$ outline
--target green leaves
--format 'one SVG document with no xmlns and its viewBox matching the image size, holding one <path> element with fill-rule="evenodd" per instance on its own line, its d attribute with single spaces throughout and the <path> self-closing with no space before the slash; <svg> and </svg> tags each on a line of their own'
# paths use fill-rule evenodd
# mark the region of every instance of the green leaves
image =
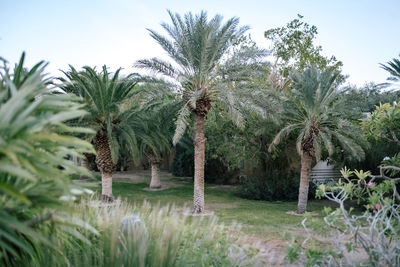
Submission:
<svg viewBox="0 0 400 267">
<path fill-rule="evenodd" d="M 325 150 L 330 157 L 335 151 L 335 147 L 340 147 L 346 152 L 358 160 L 364 158 L 364 152 L 360 144 L 363 138 L 356 126 L 346 119 L 347 110 L 344 106 L 340 104 L 343 99 L 341 96 L 342 92 L 337 89 L 336 82 L 338 78 L 338 72 L 331 70 L 321 71 L 315 68 L 308 68 L 302 72 L 295 72 L 291 77 L 294 86 L 291 92 L 288 93 L 287 109 L 284 118 L 285 123 L 282 127 L 282 129 L 275 137 L 273 144 L 278 144 L 283 137 L 288 135 L 292 132 L 298 134 L 297 141 L 297 145 L 299 152 L 304 151 L 308 152 L 318 160 L 322 157 L 322 154 Z"/>
<path fill-rule="evenodd" d="M 223 23 L 223 16 L 217 15 L 209 20 L 205 11 L 196 14 L 188 13 L 183 16 L 168 11 L 171 20 L 171 24 L 165 23 L 160 24 L 168 35 L 164 36 L 150 29 L 150 35 L 169 55 L 171 62 L 155 58 L 136 61 L 135 66 L 147 69 L 173 80 L 178 86 L 178 92 L 182 94 L 181 109 L 178 114 L 177 125 L 173 143 L 177 143 L 184 133 L 189 122 L 189 115 L 197 110 L 199 101 L 204 101 L 212 105 L 217 102 L 225 109 L 236 124 L 243 126 L 244 122 L 243 111 L 247 109 L 266 114 L 262 106 L 254 100 L 254 91 L 250 90 L 252 77 L 264 71 L 262 62 L 268 52 L 253 46 L 236 50 L 232 48 L 244 35 L 249 27 L 239 27 L 239 19 L 235 17 L 230 19 Z M 209 112 L 208 108 L 205 112 Z"/>
<path fill-rule="evenodd" d="M 0 251 L 0 264 L 15 266 L 21 258 L 34 256 L 38 252 L 34 247 L 39 244 L 51 245 L 50 241 L 40 232 L 48 226 L 47 221 L 53 221 L 53 228 L 59 226 L 53 219 L 53 214 L 65 209 L 65 204 L 60 202 L 59 198 L 64 194 L 68 194 L 71 187 L 69 175 L 74 174 L 85 173 L 81 167 L 76 166 L 67 158 L 71 155 L 81 157 L 83 153 L 94 152 L 90 144 L 72 136 L 71 133 L 88 133 L 88 129 L 76 128 L 65 125 L 66 121 L 85 115 L 77 98 L 64 95 L 49 95 L 48 88 L 49 80 L 45 79 L 43 74 L 44 66 L 43 62 L 39 62 L 30 70 L 23 67 L 24 59 L 24 53 L 19 63 L 12 73 L 5 64 L 0 73 L 0 169 Z M 71 218 L 67 212 L 65 219 L 68 222 Z M 45 212 L 51 215 L 42 217 Z"/>
</svg>

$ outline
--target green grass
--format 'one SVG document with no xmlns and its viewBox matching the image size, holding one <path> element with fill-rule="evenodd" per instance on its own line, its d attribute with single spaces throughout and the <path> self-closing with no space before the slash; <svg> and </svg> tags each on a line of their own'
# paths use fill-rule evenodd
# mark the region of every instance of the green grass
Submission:
<svg viewBox="0 0 400 267">
<path fill-rule="evenodd" d="M 265 239 L 272 238 L 280 238 L 286 232 L 304 232 L 301 223 L 304 217 L 286 214 L 287 211 L 295 211 L 297 204 L 296 202 L 283 202 L 279 201 L 273 202 L 249 200 L 240 198 L 236 195 L 235 189 L 216 188 L 211 185 L 206 185 L 205 190 L 205 194 L 206 210 L 213 210 L 219 218 L 219 221 L 229 225 L 234 221 L 242 225 L 242 232 L 247 235 L 254 236 Z M 193 183 L 175 179 L 174 180 L 183 185 L 180 187 L 172 188 L 160 191 L 148 191 L 144 190 L 148 185 L 147 183 L 131 184 L 133 183 L 113 182 L 113 194 L 132 203 L 140 203 L 145 200 L 153 204 L 161 204 L 159 205 L 174 204 L 177 206 L 184 206 L 191 207 L 193 199 Z M 326 201 L 310 200 L 308 207 L 308 211 L 317 211 L 320 215 L 313 218 L 313 227 L 318 229 L 318 225 L 322 225 L 322 208 L 328 204 Z"/>
</svg>

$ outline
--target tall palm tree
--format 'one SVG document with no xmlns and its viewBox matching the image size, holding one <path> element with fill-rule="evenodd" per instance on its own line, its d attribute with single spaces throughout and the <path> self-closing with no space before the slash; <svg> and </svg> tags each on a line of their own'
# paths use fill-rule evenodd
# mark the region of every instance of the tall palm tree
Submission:
<svg viewBox="0 0 400 267">
<path fill-rule="evenodd" d="M 213 104 L 217 102 L 229 111 L 230 115 L 238 125 L 243 125 L 244 119 L 240 111 L 243 106 L 251 107 L 249 98 L 255 96 L 243 89 L 244 81 L 249 80 L 251 73 L 259 66 L 257 61 L 266 55 L 265 51 L 254 48 L 245 50 L 240 53 L 232 53 L 233 41 L 239 40 L 249 27 L 238 27 L 239 19 L 235 17 L 230 19 L 223 23 L 223 16 L 217 15 L 208 21 L 206 11 L 196 15 L 189 13 L 185 14 L 183 18 L 179 15 L 168 11 L 172 24 L 162 23 L 161 25 L 169 36 L 164 36 L 150 29 L 150 34 L 167 53 L 173 63 L 156 58 L 146 59 L 137 61 L 135 65 L 155 72 L 173 80 L 178 84 L 183 103 L 178 115 L 173 141 L 175 145 L 183 135 L 191 115 L 194 119 L 195 131 L 194 139 L 195 157 L 194 186 L 194 213 L 201 213 L 204 209 L 204 176 L 205 146 L 206 138 L 204 132 L 204 126 L 207 115 Z"/>
<path fill-rule="evenodd" d="M 105 65 L 99 73 L 96 69 L 89 67 L 84 67 L 82 71 L 78 71 L 70 65 L 70 70 L 64 73 L 67 79 L 59 78 L 64 83 L 59 87 L 68 93 L 74 93 L 82 98 L 88 115 L 82 117 L 76 122 L 79 126 L 93 129 L 96 133 L 92 141 L 96 151 L 96 164 L 101 173 L 102 181 L 102 197 L 104 201 L 113 201 L 112 188 L 112 175 L 115 170 L 115 165 L 118 160 L 120 144 L 123 143 L 132 155 L 138 155 L 136 130 L 142 123 L 137 115 L 138 111 L 134 96 L 138 93 L 134 88 L 138 81 L 131 76 L 120 78 L 118 69 L 114 74 L 108 72 Z"/>
<path fill-rule="evenodd" d="M 279 143 L 285 137 L 293 132 L 297 134 L 297 150 L 301 157 L 301 166 L 300 183 L 297 212 L 302 215 L 306 210 L 311 167 L 313 158 L 319 161 L 321 158 L 321 154 L 325 149 L 331 156 L 334 152 L 336 144 L 356 158 L 361 160 L 364 156 L 364 151 L 357 141 L 362 140 L 361 131 L 352 124 L 345 116 L 347 107 L 343 105 L 341 92 L 336 88 L 338 73 L 332 70 L 320 71 L 314 68 L 307 68 L 304 72 L 292 74 L 293 88 L 288 94 L 287 104 L 285 118 L 286 122 L 284 126 L 275 137 L 270 147 Z"/>
</svg>

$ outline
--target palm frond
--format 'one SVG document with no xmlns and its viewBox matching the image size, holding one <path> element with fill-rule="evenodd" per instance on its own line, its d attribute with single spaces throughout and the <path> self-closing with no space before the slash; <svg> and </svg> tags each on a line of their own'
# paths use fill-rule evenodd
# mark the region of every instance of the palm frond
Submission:
<svg viewBox="0 0 400 267">
<path fill-rule="evenodd" d="M 191 113 L 188 105 L 186 103 L 179 111 L 176 123 L 176 127 L 175 132 L 173 138 L 173 145 L 175 145 L 177 144 L 184 134 L 186 130 L 190 116 Z"/>
</svg>

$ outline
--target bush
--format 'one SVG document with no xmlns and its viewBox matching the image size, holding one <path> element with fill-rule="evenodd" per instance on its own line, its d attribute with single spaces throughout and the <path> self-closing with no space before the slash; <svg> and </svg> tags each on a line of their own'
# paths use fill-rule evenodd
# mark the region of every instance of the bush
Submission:
<svg viewBox="0 0 400 267">
<path fill-rule="evenodd" d="M 42 247 L 51 254 L 58 254 L 51 239 L 53 231 L 58 231 L 63 235 L 72 235 L 81 230 L 96 231 L 72 215 L 63 201 L 64 198 L 76 198 L 83 193 L 76 184 L 71 184 L 70 175 L 84 175 L 91 176 L 89 172 L 83 168 L 76 166 L 68 159 L 70 154 L 81 158 L 84 153 L 92 153 L 94 148 L 88 143 L 71 135 L 76 134 L 92 133 L 86 129 L 70 127 L 65 123 L 69 120 L 77 119 L 85 114 L 79 99 L 68 95 L 49 95 L 48 90 L 49 80 L 45 79 L 43 74 L 45 65 L 42 61 L 29 70 L 23 67 L 24 59 L 24 53 L 13 71 L 8 68 L 7 64 L 0 68 L 0 211 L 0 266 L 32 266 L 32 260 L 40 257 Z M 76 235 L 75 242 L 82 242 L 81 235 Z M 48 266 L 56 265 L 44 264 Z"/>
<path fill-rule="evenodd" d="M 342 170 L 342 178 L 335 186 L 320 185 L 316 193 L 317 197 L 324 197 L 338 205 L 337 209 L 326 208 L 324 220 L 325 225 L 324 229 L 325 239 L 328 244 L 321 246 L 310 247 L 310 244 L 320 240 L 316 235 L 307 228 L 305 223 L 307 218 L 303 220 L 302 224 L 307 236 L 300 247 L 295 239 L 293 244 L 288 250 L 289 254 L 287 258 L 291 261 L 303 266 L 399 266 L 400 262 L 400 197 L 397 190 L 400 177 L 387 177 L 386 172 L 390 174 L 398 173 L 400 167 L 390 165 L 386 166 L 382 165 L 380 169 L 380 175 L 373 175 L 368 171 L 351 171 L 346 168 Z M 365 202 L 365 208 L 364 212 L 356 212 L 351 208 L 347 208 L 344 203 L 350 199 L 356 199 Z M 396 161 L 395 157 L 392 161 Z"/>
<path fill-rule="evenodd" d="M 73 204 L 75 212 L 80 219 L 94 226 L 99 232 L 80 231 L 80 234 L 86 238 L 88 242 L 81 242 L 71 235 L 66 236 L 60 232 L 53 232 L 52 236 L 58 243 L 56 248 L 59 253 L 53 253 L 47 248 L 43 247 L 41 256 L 28 266 L 119 266 L 233 266 L 252 266 L 246 250 L 238 246 L 236 240 L 231 233 L 233 232 L 217 222 L 217 217 L 189 217 L 172 206 L 151 206 L 147 201 L 142 205 L 132 205 L 119 199 L 112 204 L 103 204 L 96 200 L 87 200 L 77 204 Z M 74 242 L 74 246 L 67 245 Z"/>
<path fill-rule="evenodd" d="M 240 186 L 238 191 L 238 195 L 243 198 L 257 200 L 273 201 L 282 200 L 289 201 L 298 199 L 299 185 L 300 181 L 299 174 L 293 173 L 288 173 L 281 171 L 276 171 L 276 170 L 268 173 L 266 177 L 262 178 L 249 178 L 245 177 L 240 179 Z M 315 194 L 316 186 L 310 181 L 309 194 L 309 199 L 314 198 Z"/>
<path fill-rule="evenodd" d="M 180 177 L 193 177 L 194 171 L 194 153 L 193 142 L 192 138 L 190 138 L 188 134 L 185 134 L 178 144 L 176 145 L 174 157 L 171 169 L 172 175 Z"/>
</svg>

